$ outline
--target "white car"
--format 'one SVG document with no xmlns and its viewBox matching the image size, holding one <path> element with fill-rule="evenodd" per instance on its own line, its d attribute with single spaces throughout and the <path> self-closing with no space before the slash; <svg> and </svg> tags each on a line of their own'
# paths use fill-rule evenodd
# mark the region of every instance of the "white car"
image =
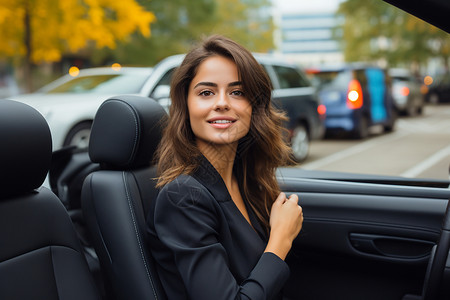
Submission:
<svg viewBox="0 0 450 300">
<path fill-rule="evenodd" d="M 12 97 L 12 100 L 23 102 L 37 109 L 44 116 L 48 123 L 51 131 L 53 142 L 53 149 L 57 150 L 65 146 L 74 145 L 83 148 L 88 146 L 92 121 L 99 106 L 109 97 L 126 94 L 134 94 L 152 98 L 158 101 L 167 111 L 170 104 L 170 82 L 173 71 L 182 62 L 184 55 L 174 55 L 163 60 L 153 68 L 139 67 L 107 68 L 94 68 L 81 70 L 77 76 L 66 75 L 42 88 L 35 93 Z M 272 81 L 274 89 L 274 103 L 286 111 L 290 119 L 286 126 L 289 130 L 294 156 L 297 161 L 303 161 L 308 156 L 310 140 L 322 138 L 324 131 L 323 121 L 325 116 L 319 113 L 319 102 L 315 90 L 299 68 L 293 65 L 266 55 L 254 55 L 267 72 Z"/>
<path fill-rule="evenodd" d="M 74 145 L 83 148 L 88 146 L 92 121 L 99 106 L 110 97 L 122 94 L 134 94 L 148 97 L 151 94 L 160 98 L 157 93 L 160 93 L 161 89 L 154 90 L 157 84 L 169 85 L 170 75 L 166 70 L 173 70 L 180 62 L 172 60 L 165 60 L 153 68 L 147 67 L 97 68 L 82 69 L 76 77 L 68 74 L 48 84 L 34 93 L 15 96 L 10 99 L 26 103 L 38 110 L 47 120 L 52 134 L 53 150 L 57 150 L 65 146 Z M 168 91 L 163 94 L 168 96 Z"/>
<path fill-rule="evenodd" d="M 51 131 L 54 150 L 70 145 L 75 145 L 82 148 L 88 146 L 91 125 L 98 107 L 108 98 L 120 94 L 140 94 L 144 85 L 152 73 L 152 68 L 122 68 L 118 71 L 111 68 L 94 68 L 82 70 L 75 78 L 68 74 L 42 88 L 34 93 L 10 97 L 14 100 L 26 103 L 35 108 L 44 116 L 48 123 Z"/>
<path fill-rule="evenodd" d="M 392 81 L 392 86 L 394 102 L 395 106 L 399 113 L 408 115 L 409 116 L 413 116 L 418 114 L 422 114 L 425 101 L 425 96 L 422 90 L 422 83 L 418 79 L 414 77 L 408 69 L 397 68 L 389 69 L 389 74 Z"/>
</svg>

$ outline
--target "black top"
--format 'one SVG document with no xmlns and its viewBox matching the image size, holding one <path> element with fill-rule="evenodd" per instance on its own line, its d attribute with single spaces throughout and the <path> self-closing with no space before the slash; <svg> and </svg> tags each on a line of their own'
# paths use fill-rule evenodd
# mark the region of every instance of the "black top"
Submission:
<svg viewBox="0 0 450 300">
<path fill-rule="evenodd" d="M 281 299 L 280 291 L 289 277 L 289 269 L 286 263 L 273 253 L 264 253 L 268 239 L 251 208 L 246 204 L 252 226 L 247 221 L 234 203 L 221 177 L 207 159 L 203 157 L 199 168 L 192 176 L 182 175 L 163 187 L 151 209 L 148 218 L 148 233 L 150 237 L 150 248 L 155 259 L 162 284 L 169 300 L 193 299 L 197 300 L 262 299 Z"/>
</svg>

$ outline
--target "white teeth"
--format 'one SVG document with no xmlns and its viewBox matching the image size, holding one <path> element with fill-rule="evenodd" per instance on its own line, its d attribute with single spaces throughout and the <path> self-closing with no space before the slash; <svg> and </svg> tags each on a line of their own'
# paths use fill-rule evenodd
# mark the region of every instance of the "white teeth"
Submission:
<svg viewBox="0 0 450 300">
<path fill-rule="evenodd" d="M 232 123 L 232 121 L 228 120 L 215 120 L 217 121 L 213 121 L 210 123 L 223 124 L 228 123 Z"/>
</svg>

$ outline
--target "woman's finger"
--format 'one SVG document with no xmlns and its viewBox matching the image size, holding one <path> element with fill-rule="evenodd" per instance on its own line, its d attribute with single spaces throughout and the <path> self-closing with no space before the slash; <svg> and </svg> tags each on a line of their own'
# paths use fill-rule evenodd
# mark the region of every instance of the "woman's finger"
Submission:
<svg viewBox="0 0 450 300">
<path fill-rule="evenodd" d="M 291 201 L 295 201 L 293 202 L 298 203 L 299 199 L 297 195 L 295 194 L 291 194 L 293 195 L 290 195 L 288 199 Z"/>
<path fill-rule="evenodd" d="M 277 202 L 281 204 L 283 204 L 287 199 L 285 193 L 281 192 L 277 198 L 275 202 Z"/>
</svg>

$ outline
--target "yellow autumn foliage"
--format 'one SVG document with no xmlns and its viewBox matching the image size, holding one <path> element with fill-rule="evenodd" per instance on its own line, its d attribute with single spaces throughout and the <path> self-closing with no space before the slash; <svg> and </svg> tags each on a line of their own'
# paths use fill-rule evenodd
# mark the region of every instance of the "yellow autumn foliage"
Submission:
<svg viewBox="0 0 450 300">
<path fill-rule="evenodd" d="M 146 37 L 150 36 L 150 24 L 156 20 L 152 12 L 147 11 L 134 0 L 0 0 L 0 57 L 24 56 L 26 51 L 25 40 L 25 17 L 27 10 L 30 19 L 31 59 L 34 63 L 59 61 L 63 53 L 74 52 L 84 48 L 89 44 L 93 44 L 99 48 L 106 47 L 115 48 L 117 40 L 124 40 L 132 33 L 139 32 Z"/>
</svg>

